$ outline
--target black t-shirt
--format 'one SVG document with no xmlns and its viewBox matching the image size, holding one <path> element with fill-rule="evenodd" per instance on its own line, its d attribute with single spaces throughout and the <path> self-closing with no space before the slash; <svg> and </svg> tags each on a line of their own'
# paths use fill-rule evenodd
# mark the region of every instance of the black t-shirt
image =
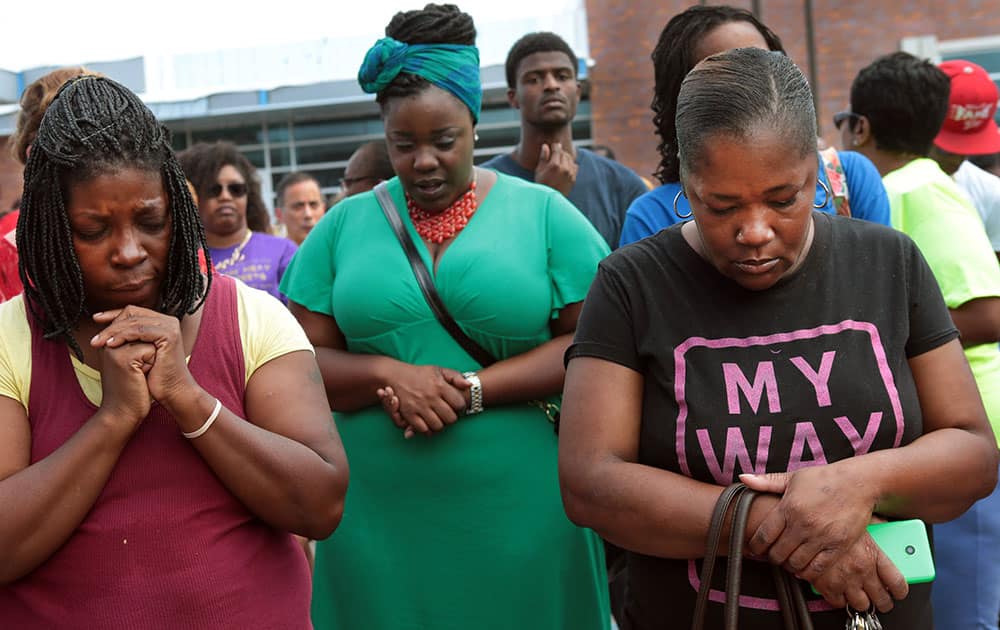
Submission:
<svg viewBox="0 0 1000 630">
<path fill-rule="evenodd" d="M 913 242 L 903 233 L 866 222 L 814 212 L 815 235 L 812 247 L 799 271 L 765 291 L 748 291 L 720 274 L 687 244 L 678 225 L 621 249 L 602 262 L 581 314 L 575 340 L 566 357 L 589 356 L 613 361 L 642 373 L 645 378 L 638 462 L 720 485 L 731 484 L 741 472 L 790 471 L 909 443 L 922 434 L 922 416 L 907 359 L 928 351 L 958 336 L 932 274 Z M 690 627 L 701 562 L 665 559 L 630 553 L 625 626 L 637 629 Z M 744 562 L 740 628 L 761 630 L 781 627 L 770 570 L 766 563 Z M 931 628 L 929 585 L 911 585 L 910 596 L 881 618 L 885 628 Z M 846 613 L 832 610 L 805 587 L 817 628 L 843 629 Z M 722 604 L 710 605 L 708 628 L 722 628 Z M 716 600 L 724 595 L 724 567 L 715 571 Z"/>
</svg>

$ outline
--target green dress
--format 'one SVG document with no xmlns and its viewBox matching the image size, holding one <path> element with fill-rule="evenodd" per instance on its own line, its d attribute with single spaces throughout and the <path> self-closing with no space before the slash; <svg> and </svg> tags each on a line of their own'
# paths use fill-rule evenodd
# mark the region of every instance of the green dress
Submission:
<svg viewBox="0 0 1000 630">
<path fill-rule="evenodd" d="M 318 630 L 606 629 L 610 619 L 602 544 L 594 532 L 574 526 L 564 514 L 557 477 L 557 437 L 541 409 L 522 403 L 489 409 L 474 417 L 462 419 L 436 436 L 405 439 L 379 406 L 335 415 L 352 470 L 343 521 L 334 534 L 317 545 L 312 607 L 313 622 Z M 550 340 L 549 323 L 563 306 L 583 300 L 608 246 L 582 215 L 556 191 L 501 175 L 467 225 L 443 254 L 434 275 L 437 289 L 456 321 L 493 355 L 502 358 L 522 353 Z M 415 280 L 405 255 L 371 192 L 341 201 L 314 228 L 286 271 L 280 290 L 291 300 L 315 312 L 335 316 L 351 352 L 388 355 L 413 364 L 434 364 L 466 372 L 480 368 L 436 321 Z M 429 270 L 432 261 L 406 215 L 401 183 L 393 178 L 388 187 Z"/>
</svg>

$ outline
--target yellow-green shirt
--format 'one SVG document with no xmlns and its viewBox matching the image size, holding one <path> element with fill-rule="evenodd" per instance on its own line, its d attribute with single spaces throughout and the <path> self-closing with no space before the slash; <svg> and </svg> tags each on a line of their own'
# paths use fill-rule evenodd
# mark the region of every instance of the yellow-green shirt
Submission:
<svg viewBox="0 0 1000 630">
<path fill-rule="evenodd" d="M 888 174 L 882 179 L 890 200 L 892 225 L 907 234 L 915 241 L 928 263 L 941 289 L 946 305 L 952 310 L 973 299 L 1000 296 L 1000 268 L 980 217 L 970 201 L 951 178 L 932 159 L 920 158 Z M 995 342 L 965 348 L 965 353 L 977 383 L 989 418 L 1000 443 L 1000 346 Z"/>
</svg>

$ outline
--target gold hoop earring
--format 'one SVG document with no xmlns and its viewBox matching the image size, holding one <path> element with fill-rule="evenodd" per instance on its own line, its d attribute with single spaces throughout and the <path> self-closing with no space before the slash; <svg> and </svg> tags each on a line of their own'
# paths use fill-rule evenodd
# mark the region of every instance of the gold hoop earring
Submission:
<svg viewBox="0 0 1000 630">
<path fill-rule="evenodd" d="M 822 188 L 824 192 L 824 199 L 822 203 L 815 203 L 814 201 L 813 208 L 818 209 L 824 208 L 827 204 L 832 198 L 832 194 L 829 187 L 823 180 L 818 178 L 817 182 Z"/>
<path fill-rule="evenodd" d="M 683 220 L 691 217 L 694 211 L 689 208 L 688 214 L 683 215 L 679 212 L 677 207 L 679 199 L 682 195 L 686 197 L 683 189 L 681 189 L 674 198 L 673 203 L 673 212 L 679 219 Z"/>
</svg>

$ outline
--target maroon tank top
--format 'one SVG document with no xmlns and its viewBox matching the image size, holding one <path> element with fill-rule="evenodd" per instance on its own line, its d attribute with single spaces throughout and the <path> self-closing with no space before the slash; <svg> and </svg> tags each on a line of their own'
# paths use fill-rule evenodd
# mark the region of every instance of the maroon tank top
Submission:
<svg viewBox="0 0 1000 630">
<path fill-rule="evenodd" d="M 125 629 L 232 628 L 309 629 L 310 576 L 305 556 L 289 533 L 275 530 L 255 517 L 224 487 L 163 407 L 155 405 L 129 441 L 92 509 L 68 541 L 32 573 L 0 590 L 0 629 L 117 628 Z M 32 434 L 31 463 L 40 461 L 68 440 L 97 410 L 79 386 L 65 342 L 46 341 L 32 321 L 32 368 L 28 414 Z M 239 331 L 235 281 L 216 274 L 188 366 L 196 381 L 240 417 L 244 417 L 245 366 Z"/>
</svg>

